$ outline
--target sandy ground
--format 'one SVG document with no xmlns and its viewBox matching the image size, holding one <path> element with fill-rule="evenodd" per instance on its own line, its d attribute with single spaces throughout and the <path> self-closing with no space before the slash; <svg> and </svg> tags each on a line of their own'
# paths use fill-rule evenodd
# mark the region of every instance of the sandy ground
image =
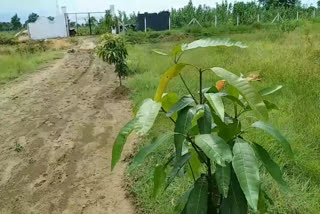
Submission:
<svg viewBox="0 0 320 214">
<path fill-rule="evenodd" d="M 57 214 L 103 213 L 122 214 L 136 213 L 130 200 L 123 187 L 124 169 L 125 163 L 120 163 L 114 172 L 110 171 L 112 144 L 120 128 L 132 118 L 131 104 L 123 90 L 119 93 L 113 90 L 119 85 L 112 67 L 102 62 L 94 56 L 93 50 L 94 46 L 94 39 L 84 39 L 80 45 L 76 48 L 74 53 L 67 53 L 63 59 L 57 61 L 43 70 L 22 77 L 0 88 L 0 214 L 27 214 L 44 214 L 48 213 Z M 128 154 L 130 148 L 125 152 Z"/>
</svg>

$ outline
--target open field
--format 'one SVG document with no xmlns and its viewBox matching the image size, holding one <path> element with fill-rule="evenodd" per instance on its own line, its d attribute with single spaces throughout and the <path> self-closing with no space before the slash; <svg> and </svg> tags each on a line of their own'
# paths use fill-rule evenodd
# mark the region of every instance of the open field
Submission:
<svg viewBox="0 0 320 214">
<path fill-rule="evenodd" d="M 320 201 L 320 146 L 319 142 L 320 132 L 320 83 L 320 24 L 306 23 L 289 33 L 277 30 L 259 30 L 251 33 L 222 35 L 218 37 L 227 37 L 237 41 L 241 41 L 249 46 L 247 49 L 227 48 L 213 48 L 191 51 L 183 56 L 181 62 L 187 61 L 206 67 L 222 67 L 238 74 L 243 73 L 244 75 L 255 74 L 262 78 L 261 82 L 254 83 L 255 87 L 262 88 L 272 85 L 283 85 L 283 89 L 268 99 L 277 104 L 280 110 L 271 112 L 271 120 L 290 141 L 295 154 L 294 161 L 290 159 L 271 138 L 269 138 L 261 132 L 254 132 L 246 137 L 260 139 L 260 143 L 270 152 L 275 161 L 280 164 L 291 189 L 290 193 L 281 192 L 268 174 L 264 173 L 262 179 L 269 194 L 274 200 L 274 205 L 269 205 L 270 213 L 319 213 Z M 128 85 L 133 92 L 132 98 L 136 110 L 140 106 L 142 101 L 148 97 L 153 98 L 161 76 L 173 63 L 165 57 L 152 53 L 151 49 L 161 49 L 167 51 L 171 50 L 175 45 L 184 41 L 189 41 L 193 38 L 186 37 L 179 41 L 134 45 L 129 48 L 130 67 L 137 73 L 128 79 Z M 128 177 L 132 184 L 132 192 L 136 195 L 139 205 L 148 213 L 175 213 L 173 208 L 181 195 L 185 192 L 193 181 L 185 177 L 177 179 L 171 187 L 155 200 L 151 199 L 153 184 L 153 166 L 165 157 L 168 149 L 174 149 L 163 146 L 161 153 L 154 153 L 140 169 L 135 171 Z M 163 115 L 158 117 L 156 125 L 152 130 L 149 137 L 144 138 L 143 143 L 150 143 L 151 139 L 164 131 L 168 127 L 172 127 L 171 123 Z M 191 80 L 187 82 L 194 92 L 199 88 L 197 80 L 192 78 L 195 74 L 192 70 L 183 71 L 183 76 Z M 183 88 L 182 82 L 178 78 L 169 85 L 169 90 L 181 95 L 187 93 Z M 217 78 L 209 73 L 205 73 L 205 87 L 210 87 Z"/>
<path fill-rule="evenodd" d="M 3 84 L 11 80 L 15 79 L 25 73 L 30 73 L 42 68 L 47 64 L 53 60 L 57 59 L 62 58 L 63 55 L 62 50 L 67 48 L 69 45 L 69 42 L 61 40 L 55 40 L 47 42 L 32 42 L 20 43 L 10 35 L 6 33 L 0 33 L 0 39 L 2 43 L 0 41 L 0 65 L 1 69 L 0 74 L 0 84 Z M 56 43 L 64 43 L 68 44 L 67 46 L 63 46 L 55 47 Z"/>
</svg>

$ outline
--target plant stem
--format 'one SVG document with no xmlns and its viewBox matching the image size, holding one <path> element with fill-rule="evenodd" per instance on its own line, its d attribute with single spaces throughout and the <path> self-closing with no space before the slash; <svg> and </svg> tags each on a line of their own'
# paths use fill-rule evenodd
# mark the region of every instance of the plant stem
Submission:
<svg viewBox="0 0 320 214">
<path fill-rule="evenodd" d="M 234 111 L 235 117 L 237 120 L 238 116 L 237 105 L 235 103 L 234 106 Z"/>
<path fill-rule="evenodd" d="M 184 85 L 193 99 L 194 99 L 195 103 L 198 104 L 198 101 L 196 99 L 187 85 L 184 79 L 181 74 L 180 72 L 179 75 Z"/>
<path fill-rule="evenodd" d="M 211 213 L 214 209 L 215 211 L 215 208 L 212 202 L 213 198 L 214 190 L 212 180 L 212 174 L 211 165 L 211 161 L 207 156 L 207 162 L 206 164 L 208 168 L 208 177 L 207 175 L 208 183 L 208 194 L 209 192 L 208 197 L 209 197 L 208 204 L 208 211 Z"/>
<path fill-rule="evenodd" d="M 122 81 L 120 73 L 118 76 L 119 76 L 120 84 L 121 87 L 122 85 Z"/>
<path fill-rule="evenodd" d="M 196 181 L 192 167 L 190 163 L 190 161 L 188 161 L 188 164 L 190 168 L 194 182 Z"/>
<path fill-rule="evenodd" d="M 168 118 L 175 124 L 176 123 L 174 119 L 171 117 Z M 161 110 L 166 114 L 167 113 L 163 107 L 161 107 Z"/>
<path fill-rule="evenodd" d="M 199 77 L 200 81 L 200 92 L 199 90 L 200 98 L 200 104 L 203 104 L 203 100 L 202 85 L 202 72 L 203 72 L 200 68 L 199 73 L 200 71 L 200 79 Z"/>
</svg>

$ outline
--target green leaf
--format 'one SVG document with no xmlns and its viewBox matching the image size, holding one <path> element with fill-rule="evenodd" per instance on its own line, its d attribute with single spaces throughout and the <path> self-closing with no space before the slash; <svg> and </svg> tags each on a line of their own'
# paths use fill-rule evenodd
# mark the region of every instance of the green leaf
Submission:
<svg viewBox="0 0 320 214">
<path fill-rule="evenodd" d="M 234 86 L 230 85 L 228 87 L 228 94 L 236 98 L 237 100 L 239 97 L 239 92 Z"/>
<path fill-rule="evenodd" d="M 169 140 L 173 135 L 175 133 L 169 132 L 162 135 L 155 140 L 150 144 L 146 146 L 138 152 L 129 168 L 129 171 L 131 171 L 135 168 L 140 165 L 144 162 L 145 158 L 165 143 L 169 142 Z"/>
<path fill-rule="evenodd" d="M 163 75 L 158 86 L 158 88 L 155 95 L 154 99 L 156 102 L 160 102 L 163 94 L 165 93 L 169 82 L 171 80 L 177 76 L 187 64 L 181 63 L 177 64 L 173 65 L 175 66 L 170 67 L 168 71 Z"/>
<path fill-rule="evenodd" d="M 188 201 L 184 210 L 185 210 L 185 213 L 190 214 L 207 214 L 207 210 L 208 194 L 208 182 L 206 177 L 205 176 L 201 176 L 195 183 L 193 188 L 189 196 Z"/>
<path fill-rule="evenodd" d="M 194 117 L 192 121 L 192 127 L 196 126 L 197 125 L 197 121 L 202 117 L 204 116 L 204 112 L 203 108 L 201 109 L 196 112 Z"/>
<path fill-rule="evenodd" d="M 266 96 L 274 93 L 281 89 L 283 86 L 281 85 L 277 85 L 279 86 L 270 87 L 260 90 L 259 92 L 261 96 Z"/>
<path fill-rule="evenodd" d="M 186 96 L 182 97 L 175 105 L 173 105 L 167 113 L 167 117 L 171 117 L 174 114 L 182 109 L 183 109 L 193 103 L 194 101 L 191 97 Z"/>
<path fill-rule="evenodd" d="M 230 140 L 235 138 L 241 131 L 241 125 L 240 121 L 234 118 L 226 117 L 225 118 L 225 123 L 222 123 L 218 124 L 218 136 L 219 136 L 225 140 L 227 142 Z M 218 122 L 216 118 L 215 117 L 215 122 Z"/>
<path fill-rule="evenodd" d="M 168 54 L 163 52 L 162 51 L 153 49 L 152 52 L 153 52 L 160 55 L 164 56 L 168 56 Z"/>
<path fill-rule="evenodd" d="M 253 124 L 252 123 L 252 127 L 264 130 L 265 132 L 269 134 L 273 137 L 282 145 L 289 155 L 291 157 L 293 157 L 293 153 L 291 147 L 289 143 L 283 135 L 275 128 L 272 125 L 264 123 L 265 122 L 259 121 Z"/>
<path fill-rule="evenodd" d="M 214 93 L 207 93 L 203 95 L 206 97 L 204 98 L 206 98 L 210 105 L 215 111 L 219 116 L 221 119 L 223 123 L 224 121 L 224 115 L 225 111 L 224 110 L 224 105 L 221 96 L 218 95 Z"/>
<path fill-rule="evenodd" d="M 206 104 L 205 104 L 202 106 L 204 110 L 204 116 L 200 118 L 197 122 L 200 134 L 210 134 L 211 132 L 212 122 L 212 118 L 210 109 L 208 105 Z"/>
<path fill-rule="evenodd" d="M 227 198 L 229 189 L 230 182 L 231 172 L 230 164 L 226 164 L 225 168 L 219 165 L 216 165 L 216 168 L 215 175 L 218 186 L 219 191 L 223 196 L 223 197 Z"/>
<path fill-rule="evenodd" d="M 279 110 L 279 108 L 274 104 L 266 100 L 264 100 L 264 102 L 266 106 L 267 109 L 270 110 Z"/>
<path fill-rule="evenodd" d="M 193 190 L 194 186 L 192 185 L 179 199 L 177 202 L 177 205 L 175 206 L 175 210 L 179 212 L 181 212 L 185 206 L 187 202 L 191 192 Z"/>
<path fill-rule="evenodd" d="M 226 166 L 226 161 L 227 163 L 231 162 L 232 158 L 232 154 L 228 144 L 221 138 L 217 136 L 209 134 L 205 134 L 201 135 L 197 135 L 195 138 L 195 142 L 208 157 L 213 160 L 218 164 L 222 166 Z"/>
<path fill-rule="evenodd" d="M 247 202 L 245 197 L 242 191 L 238 181 L 233 171 L 231 173 L 230 189 L 229 190 L 228 197 L 223 199 L 222 200 L 220 211 L 220 214 L 247 214 L 248 212 Z"/>
<path fill-rule="evenodd" d="M 181 156 L 182 150 L 182 145 L 185 140 L 185 136 L 184 135 L 188 132 L 191 127 L 191 123 L 194 116 L 194 110 L 190 108 L 184 108 L 184 109 L 178 112 L 178 117 L 175 126 L 174 132 L 178 134 L 175 134 L 174 137 L 174 141 L 176 152 L 176 157 L 178 160 Z"/>
<path fill-rule="evenodd" d="M 175 93 L 169 93 L 163 96 L 161 101 L 162 105 L 162 108 L 167 112 L 178 102 L 179 98 L 177 94 Z M 177 115 L 176 113 L 171 116 L 175 121 L 177 119 Z"/>
<path fill-rule="evenodd" d="M 263 214 L 267 213 L 267 208 L 266 206 L 264 194 L 262 190 L 260 188 L 259 196 L 258 205 L 258 209 L 259 213 Z"/>
<path fill-rule="evenodd" d="M 231 95 L 224 93 L 216 93 L 216 95 L 217 95 L 224 98 L 228 99 L 234 103 L 240 105 L 238 106 L 244 107 L 244 105 L 241 101 L 241 100 Z"/>
<path fill-rule="evenodd" d="M 201 48 L 212 47 L 221 46 L 225 46 L 229 47 L 234 46 L 241 48 L 245 48 L 248 47 L 240 42 L 231 42 L 230 39 L 201 39 L 196 41 L 195 41 L 188 44 L 183 44 L 182 47 L 182 51 L 193 50 L 191 49 Z"/>
<path fill-rule="evenodd" d="M 253 210 L 257 212 L 257 205 L 258 201 L 260 184 L 259 169 L 258 162 L 256 158 L 253 150 L 247 142 L 243 140 L 238 138 L 235 143 L 233 149 L 233 160 L 232 162 L 233 168 L 240 184 L 241 188 L 244 193 L 248 203 Z"/>
<path fill-rule="evenodd" d="M 192 156 L 191 152 L 186 154 L 181 157 L 182 158 L 177 159 L 168 179 L 168 180 L 166 188 L 169 186 L 176 176 L 182 167 L 189 161 Z"/>
<path fill-rule="evenodd" d="M 254 142 L 253 147 L 257 155 L 262 162 L 265 167 L 270 174 L 278 183 L 284 190 L 288 190 L 288 186 L 286 182 L 283 179 L 283 175 L 281 171 L 279 166 L 273 161 L 266 150 L 261 146 L 255 143 Z"/>
<path fill-rule="evenodd" d="M 161 189 L 164 185 L 165 184 L 166 176 L 165 167 L 162 165 L 157 165 L 154 171 L 154 184 L 153 197 L 155 198 L 159 193 Z"/>
<path fill-rule="evenodd" d="M 151 99 L 146 99 L 140 108 L 136 115 L 137 120 L 134 127 L 138 135 L 145 135 L 151 129 L 156 118 L 158 114 L 161 107 L 161 103 L 158 103 L 154 101 Z"/>
<path fill-rule="evenodd" d="M 199 159 L 198 153 L 193 149 L 190 149 L 189 151 L 192 155 L 192 156 L 189 161 L 190 164 L 192 168 L 192 172 L 189 166 L 189 168 L 188 173 L 190 177 L 190 178 L 194 178 L 193 177 L 194 174 L 195 179 L 199 178 L 201 174 L 202 165 Z M 193 175 L 192 174 L 193 171 Z"/>
<path fill-rule="evenodd" d="M 264 120 L 268 120 L 268 112 L 266 107 L 260 95 L 249 83 L 246 78 L 240 77 L 222 68 L 216 67 L 211 69 L 215 74 L 224 79 L 231 85 L 235 87 L 242 95 L 248 102 L 251 107 L 257 115 L 258 116 Z"/>
<path fill-rule="evenodd" d="M 134 118 L 121 129 L 113 145 L 112 156 L 111 166 L 111 170 L 113 170 L 115 166 L 120 159 L 124 144 L 126 143 L 127 138 L 133 130 L 136 119 Z"/>
<path fill-rule="evenodd" d="M 175 56 L 182 52 L 182 47 L 183 46 L 179 45 L 175 47 L 169 55 L 171 56 Z"/>
</svg>

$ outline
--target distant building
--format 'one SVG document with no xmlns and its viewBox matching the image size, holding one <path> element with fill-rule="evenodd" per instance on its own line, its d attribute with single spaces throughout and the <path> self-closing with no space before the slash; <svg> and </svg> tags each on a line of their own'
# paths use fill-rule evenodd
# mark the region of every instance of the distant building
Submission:
<svg viewBox="0 0 320 214">
<path fill-rule="evenodd" d="M 58 14 L 53 21 L 50 20 L 46 17 L 39 17 L 36 22 L 28 24 L 28 29 L 29 35 L 32 40 L 42 40 L 54 38 L 61 38 L 68 37 L 69 35 L 69 28 L 67 18 L 65 14 L 66 14 L 66 7 L 62 7 L 62 13 L 56 14 Z"/>
<path fill-rule="evenodd" d="M 137 30 L 140 31 L 147 31 L 147 29 L 150 29 L 156 31 L 170 30 L 171 25 L 170 20 L 170 12 L 169 12 L 163 11 L 165 12 L 155 13 L 150 13 L 138 14 L 137 21 Z"/>
</svg>

